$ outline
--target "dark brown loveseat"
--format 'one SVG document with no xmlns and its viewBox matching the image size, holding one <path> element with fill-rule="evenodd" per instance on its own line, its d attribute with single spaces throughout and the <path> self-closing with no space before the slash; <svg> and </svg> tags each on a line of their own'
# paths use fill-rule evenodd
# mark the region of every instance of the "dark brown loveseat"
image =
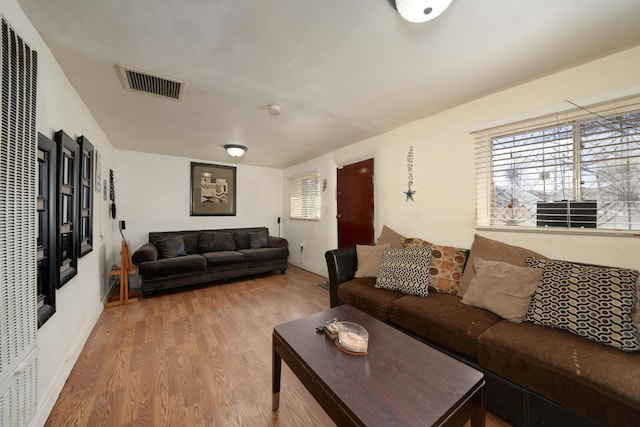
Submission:
<svg viewBox="0 0 640 427">
<path fill-rule="evenodd" d="M 461 298 L 454 294 L 432 292 L 431 287 L 427 297 L 408 295 L 392 290 L 375 288 L 376 277 L 353 278 L 358 267 L 356 247 L 328 251 L 325 256 L 329 273 L 331 306 L 347 303 L 367 313 L 484 372 L 486 380 L 486 401 L 488 410 L 519 426 L 590 426 L 594 425 L 617 426 L 636 426 L 640 417 L 640 353 L 624 351 L 583 338 L 566 331 L 526 322 L 516 323 L 504 320 L 492 312 L 461 303 Z M 495 253 L 508 251 L 509 245 L 499 245 Z M 464 269 L 472 268 L 467 260 Z"/>
<path fill-rule="evenodd" d="M 142 280 L 142 292 L 148 297 L 155 291 L 234 278 L 278 270 L 282 273 L 286 271 L 289 252 L 287 239 L 269 236 L 268 228 L 263 227 L 209 230 L 149 232 L 149 241 L 132 254 L 132 261 L 137 267 Z"/>
</svg>

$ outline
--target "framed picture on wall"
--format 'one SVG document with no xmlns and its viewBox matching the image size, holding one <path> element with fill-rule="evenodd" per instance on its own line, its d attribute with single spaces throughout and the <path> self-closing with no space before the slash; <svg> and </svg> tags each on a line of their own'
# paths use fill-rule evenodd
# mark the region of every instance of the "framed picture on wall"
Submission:
<svg viewBox="0 0 640 427">
<path fill-rule="evenodd" d="M 201 163 L 191 162 L 190 199 L 191 211 L 190 216 L 236 216 L 236 167 Z"/>
</svg>

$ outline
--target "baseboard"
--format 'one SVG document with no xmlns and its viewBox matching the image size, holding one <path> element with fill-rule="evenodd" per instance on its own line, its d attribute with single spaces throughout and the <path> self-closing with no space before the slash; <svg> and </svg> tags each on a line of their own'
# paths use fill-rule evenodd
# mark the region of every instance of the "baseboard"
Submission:
<svg viewBox="0 0 640 427">
<path fill-rule="evenodd" d="M 92 315 L 88 322 L 86 322 L 85 327 L 73 346 L 67 358 L 67 362 L 62 365 L 55 376 L 51 386 L 45 394 L 42 402 L 39 402 L 37 412 L 29 426 L 32 427 L 39 427 L 44 425 L 60 394 L 65 384 L 87 341 L 104 308 L 105 301 L 101 301 L 94 310 Z"/>
<path fill-rule="evenodd" d="M 320 269 L 314 267 L 307 264 L 293 262 L 289 260 L 289 264 L 305 270 L 318 275 L 321 276 L 326 279 L 328 275 L 327 271 Z"/>
</svg>

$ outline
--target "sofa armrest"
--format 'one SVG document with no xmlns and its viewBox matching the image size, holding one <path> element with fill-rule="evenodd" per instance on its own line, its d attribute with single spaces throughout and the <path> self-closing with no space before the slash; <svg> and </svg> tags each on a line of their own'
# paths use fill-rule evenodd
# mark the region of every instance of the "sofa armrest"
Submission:
<svg viewBox="0 0 640 427">
<path fill-rule="evenodd" d="M 146 243 L 133 253 L 132 258 L 132 263 L 137 266 L 143 262 L 150 261 L 156 261 L 158 258 L 158 254 L 157 249 L 154 244 L 150 243 Z"/>
<path fill-rule="evenodd" d="M 330 306 L 333 307 L 340 305 L 337 292 L 340 284 L 349 280 L 353 279 L 357 268 L 357 255 L 355 247 L 330 250 L 325 253 L 325 257 L 329 276 Z"/>
<path fill-rule="evenodd" d="M 286 239 L 278 237 L 272 236 L 268 236 L 268 243 L 270 248 L 288 248 L 288 242 Z"/>
</svg>

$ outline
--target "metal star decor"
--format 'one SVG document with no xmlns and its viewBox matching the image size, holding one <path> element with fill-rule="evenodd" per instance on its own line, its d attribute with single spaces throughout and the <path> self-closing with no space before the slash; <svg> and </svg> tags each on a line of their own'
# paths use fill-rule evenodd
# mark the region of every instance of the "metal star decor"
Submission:
<svg viewBox="0 0 640 427">
<path fill-rule="evenodd" d="M 403 193 L 407 196 L 405 201 L 415 201 L 413 197 L 416 192 L 417 191 L 410 189 L 413 184 L 413 146 L 411 146 L 408 153 L 407 158 L 408 180 L 408 190 Z"/>
</svg>

